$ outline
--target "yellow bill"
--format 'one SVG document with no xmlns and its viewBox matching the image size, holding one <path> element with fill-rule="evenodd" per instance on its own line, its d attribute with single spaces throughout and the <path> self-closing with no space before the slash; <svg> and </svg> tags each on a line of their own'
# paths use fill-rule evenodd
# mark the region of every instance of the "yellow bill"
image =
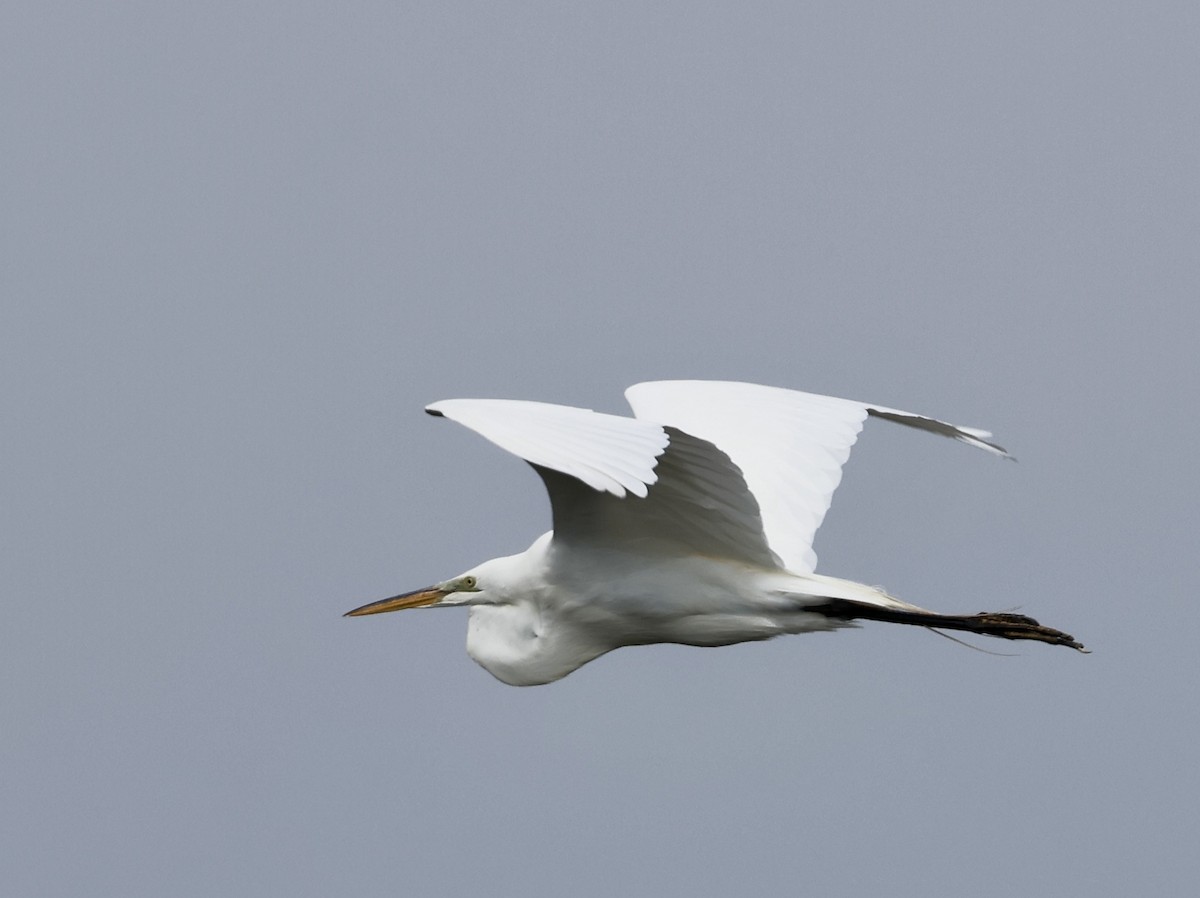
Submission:
<svg viewBox="0 0 1200 898">
<path fill-rule="evenodd" d="M 359 607 L 344 614 L 344 616 L 362 616 L 387 612 L 435 605 L 448 595 L 449 591 L 439 586 L 424 588 L 378 601 Z"/>
</svg>

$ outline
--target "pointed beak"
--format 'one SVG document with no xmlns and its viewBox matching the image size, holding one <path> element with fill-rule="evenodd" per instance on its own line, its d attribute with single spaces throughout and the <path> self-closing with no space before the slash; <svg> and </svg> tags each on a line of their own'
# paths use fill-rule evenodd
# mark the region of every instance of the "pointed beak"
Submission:
<svg viewBox="0 0 1200 898">
<path fill-rule="evenodd" d="M 371 603 L 347 612 L 343 616 L 362 616 L 387 612 L 434 605 L 440 602 L 449 592 L 438 587 L 428 587 Z"/>
</svg>

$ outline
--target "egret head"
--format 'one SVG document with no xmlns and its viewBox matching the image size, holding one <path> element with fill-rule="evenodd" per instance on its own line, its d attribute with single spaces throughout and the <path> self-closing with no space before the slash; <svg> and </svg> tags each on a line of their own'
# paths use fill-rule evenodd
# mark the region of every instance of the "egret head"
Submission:
<svg viewBox="0 0 1200 898">
<path fill-rule="evenodd" d="M 483 604 L 490 601 L 478 576 L 473 573 L 468 573 L 434 585 L 402 594 L 368 604 L 347 612 L 344 616 L 360 616 L 413 608 L 436 606 L 454 606 Z"/>
</svg>

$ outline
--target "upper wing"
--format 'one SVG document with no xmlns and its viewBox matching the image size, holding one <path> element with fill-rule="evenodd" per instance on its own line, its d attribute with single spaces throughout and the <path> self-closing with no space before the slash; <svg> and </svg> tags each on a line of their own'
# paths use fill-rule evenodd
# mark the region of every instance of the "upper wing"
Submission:
<svg viewBox="0 0 1200 898">
<path fill-rule="evenodd" d="M 628 492 L 644 497 L 657 478 L 654 472 L 657 457 L 666 449 L 668 438 L 662 426 L 655 423 L 599 413 L 590 410 L 521 400 L 453 399 L 434 403 L 426 407 L 427 413 L 453 420 L 479 433 L 493 443 L 538 467 L 554 470 L 578 479 L 593 489 L 622 497 Z"/>
<path fill-rule="evenodd" d="M 868 414 L 951 437 L 999 455 L 1008 455 L 1001 447 L 984 439 L 991 434 L 978 429 L 958 427 L 930 418 L 880 406 L 778 388 L 739 383 L 696 381 L 664 381 L 634 385 L 625 394 L 638 419 L 675 427 L 719 447 L 736 464 L 757 501 L 767 542 L 786 568 L 798 572 L 813 572 L 817 560 L 810 544 L 829 507 L 844 464 Z"/>
<path fill-rule="evenodd" d="M 726 454 L 704 439 L 657 423 L 562 406 L 527 401 L 460 399 L 436 402 L 425 410 L 457 421 L 532 464 L 544 480 L 551 498 L 555 541 L 629 549 L 658 554 L 702 554 L 776 568 L 779 562 L 768 546 L 757 503 L 740 472 Z"/>
</svg>

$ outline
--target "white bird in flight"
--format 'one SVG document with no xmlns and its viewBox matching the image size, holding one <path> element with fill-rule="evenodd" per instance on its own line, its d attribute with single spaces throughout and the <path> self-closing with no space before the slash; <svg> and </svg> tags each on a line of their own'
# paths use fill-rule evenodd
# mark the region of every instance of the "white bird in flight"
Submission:
<svg viewBox="0 0 1200 898">
<path fill-rule="evenodd" d="M 877 620 L 1084 648 L 1069 635 L 1014 613 L 938 614 L 897 599 L 876 587 L 816 574 L 812 540 L 828 509 L 849 452 L 868 415 L 947 436 L 1002 457 L 1008 454 L 986 432 L 872 404 L 753 384 L 698 381 L 666 381 L 637 384 L 625 392 L 636 418 L 531 401 L 460 399 L 437 402 L 425 408 L 429 414 L 457 421 L 531 464 L 545 482 L 552 508 L 553 528 L 522 553 L 490 560 L 442 583 L 356 608 L 347 617 L 420 607 L 469 606 L 467 653 L 497 679 L 517 687 L 553 682 L 617 647 L 658 643 L 717 646 L 856 625 L 855 620 Z"/>
</svg>

